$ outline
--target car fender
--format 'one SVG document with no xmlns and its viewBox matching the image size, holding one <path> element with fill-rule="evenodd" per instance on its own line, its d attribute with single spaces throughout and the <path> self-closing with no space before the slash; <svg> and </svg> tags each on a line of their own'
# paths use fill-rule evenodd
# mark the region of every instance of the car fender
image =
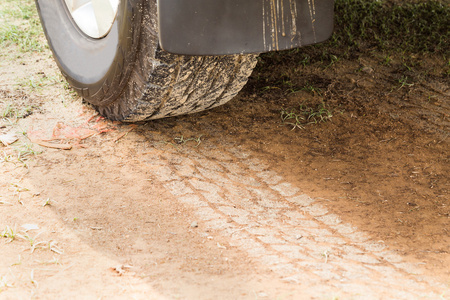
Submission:
<svg viewBox="0 0 450 300">
<path fill-rule="evenodd" d="M 158 0 L 159 41 L 162 48 L 170 53 L 189 55 L 212 55 L 256 53 L 289 49 L 299 47 L 324 41 L 331 36 L 333 28 L 334 0 Z"/>
</svg>

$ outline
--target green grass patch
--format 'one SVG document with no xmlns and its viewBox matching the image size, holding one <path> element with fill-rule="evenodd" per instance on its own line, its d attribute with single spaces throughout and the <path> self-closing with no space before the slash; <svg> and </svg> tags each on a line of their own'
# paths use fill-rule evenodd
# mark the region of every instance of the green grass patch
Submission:
<svg viewBox="0 0 450 300">
<path fill-rule="evenodd" d="M 450 5 L 438 0 L 423 1 L 409 0 L 405 1 L 389 0 L 335 0 L 335 27 L 332 37 L 326 42 L 285 51 L 265 53 L 260 55 L 255 74 L 260 70 L 267 70 L 265 86 L 271 86 L 273 90 L 281 85 L 276 84 L 278 76 L 277 70 L 282 65 L 290 68 L 296 72 L 303 72 L 304 68 L 313 65 L 324 70 L 338 65 L 345 60 L 357 60 L 362 56 L 370 56 L 378 60 L 381 65 L 393 67 L 403 73 L 407 72 L 426 75 L 432 73 L 438 76 L 450 76 Z M 424 57 L 430 57 L 435 56 L 440 67 L 439 71 L 432 70 L 426 65 L 422 65 Z M 411 73 L 404 75 L 411 77 Z M 299 90 L 298 86 L 293 90 Z"/>
<path fill-rule="evenodd" d="M 28 116 L 32 113 L 33 107 L 30 105 L 22 105 L 15 103 L 11 101 L 0 101 L 0 120 L 2 120 L 7 119 L 16 121 L 17 119 L 24 118 Z"/>
<path fill-rule="evenodd" d="M 389 51 L 419 53 L 429 52 L 449 54 L 450 48 L 450 5 L 440 1 L 426 1 L 414 3 L 407 3 L 395 4 L 385 1 L 361 0 L 336 0 L 335 5 L 335 31 L 328 45 L 345 47 L 350 51 L 362 51 L 375 48 L 382 51 Z"/>
<path fill-rule="evenodd" d="M 42 153 L 41 151 L 38 151 L 33 148 L 33 145 L 25 142 L 18 142 L 10 147 L 9 151 L 5 151 L 5 150 L 0 153 L 0 162 L 8 163 L 17 164 L 22 167 L 27 168 L 28 166 L 26 162 L 31 158 Z"/>
<path fill-rule="evenodd" d="M 65 82 L 62 76 L 59 74 L 52 76 L 47 76 L 43 73 L 45 72 L 41 72 L 37 74 L 23 79 L 19 81 L 17 85 L 21 87 L 23 89 L 27 89 L 33 91 L 41 91 L 47 87 L 54 85 L 57 85 Z"/>
<path fill-rule="evenodd" d="M 0 46 L 5 47 L 13 44 L 18 46 L 21 52 L 37 51 L 40 52 L 48 47 L 44 36 L 34 1 L 28 0 L 2 0 L 0 7 Z"/>
<path fill-rule="evenodd" d="M 300 104 L 298 108 L 284 109 L 281 111 L 281 115 L 282 123 L 285 125 L 291 126 L 293 131 L 295 128 L 304 129 L 306 125 L 316 124 L 323 123 L 327 122 L 331 120 L 333 116 L 333 110 L 328 107 L 324 102 L 315 105 L 311 104 Z"/>
</svg>

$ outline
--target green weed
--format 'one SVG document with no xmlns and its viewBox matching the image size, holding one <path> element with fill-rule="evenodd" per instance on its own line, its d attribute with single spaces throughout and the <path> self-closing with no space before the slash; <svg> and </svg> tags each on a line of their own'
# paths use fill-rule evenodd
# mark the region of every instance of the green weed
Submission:
<svg viewBox="0 0 450 300">
<path fill-rule="evenodd" d="M 13 117 L 15 114 L 15 109 L 13 107 L 12 103 L 7 103 L 0 113 L 0 115 L 3 119 Z"/>
<path fill-rule="evenodd" d="M 43 207 L 47 206 L 51 206 L 53 204 L 50 202 L 54 202 L 49 198 L 47 198 L 43 203 L 42 205 Z"/>
<path fill-rule="evenodd" d="M 20 254 L 18 257 L 18 261 L 14 263 L 11 264 L 11 266 L 15 266 L 23 264 L 22 263 L 22 259 Z"/>
<path fill-rule="evenodd" d="M 26 161 L 32 157 L 43 152 L 37 151 L 33 149 L 33 145 L 25 142 L 22 143 L 11 145 L 10 150 L 12 151 L 2 151 L 2 154 L 0 156 L 0 162 L 19 164 L 26 168 L 28 167 Z"/>
<path fill-rule="evenodd" d="M 18 83 L 18 86 L 25 88 L 30 89 L 34 91 L 39 91 L 46 87 L 62 83 L 64 86 L 64 81 L 61 75 L 47 77 L 45 74 L 41 73 L 40 76 L 33 76 L 26 78 L 25 78 Z"/>
<path fill-rule="evenodd" d="M 408 77 L 406 76 L 402 76 L 399 80 L 400 87 L 397 89 L 400 89 L 404 87 L 410 87 L 414 85 L 414 83 L 409 83 L 408 81 Z"/>
<path fill-rule="evenodd" d="M 38 15 L 36 9 L 34 1 L 1 0 L 5 1 L 2 5 L 2 10 L 0 10 L 0 45 L 3 47 L 12 44 L 17 45 L 22 52 L 36 51 L 40 52 L 47 48 Z"/>
<path fill-rule="evenodd" d="M 30 277 L 30 282 L 36 287 L 38 286 L 38 282 L 34 279 L 34 270 L 31 270 Z"/>
<path fill-rule="evenodd" d="M 16 225 L 15 224 L 14 228 L 10 227 L 11 226 L 6 226 L 4 230 L 0 233 L 0 236 L 6 238 L 8 243 L 9 243 L 15 240 L 18 234 L 17 233 Z"/>
<path fill-rule="evenodd" d="M 304 122 L 305 118 L 294 109 L 289 110 L 291 111 L 283 110 L 281 112 L 281 117 L 283 124 L 284 124 L 292 126 L 292 130 L 297 129 L 295 128 L 303 129 L 304 127 Z"/>
<path fill-rule="evenodd" d="M 7 205 L 11 206 L 12 204 L 11 203 L 4 200 L 1 200 L 0 198 L 0 205 Z"/>
<path fill-rule="evenodd" d="M 37 155 L 41 153 L 41 151 L 37 151 L 33 149 L 33 145 L 25 142 L 24 142 L 14 149 L 17 151 L 18 159 L 21 161 L 23 161 L 27 159 L 31 156 L 33 156 Z"/>
<path fill-rule="evenodd" d="M 29 105 L 23 106 L 21 106 L 9 101 L 7 102 L 1 102 L 0 100 L 0 119 L 9 120 L 13 123 L 18 119 L 28 117 L 32 112 L 33 107 Z"/>
<path fill-rule="evenodd" d="M 291 126 L 293 131 L 296 128 L 303 129 L 306 125 L 313 124 L 323 123 L 331 120 L 333 113 L 323 102 L 316 106 L 309 106 L 304 104 L 300 104 L 299 109 L 282 110 L 281 115 L 282 123 Z"/>
<path fill-rule="evenodd" d="M 41 233 L 39 233 L 35 236 L 33 237 L 26 232 L 22 234 L 18 234 L 17 236 L 29 242 L 31 249 L 32 254 L 38 247 L 42 247 L 42 245 L 44 245 L 48 243 L 49 242 L 41 241 L 36 240 Z"/>
<path fill-rule="evenodd" d="M 315 95 L 317 95 L 316 94 L 320 96 L 322 95 L 322 91 L 321 89 L 316 87 L 312 84 L 308 82 L 308 83 L 304 84 L 306 85 L 301 89 L 303 90 L 311 93 Z"/>
<path fill-rule="evenodd" d="M 7 278 L 2 276 L 1 278 L 0 276 L 0 294 L 3 290 L 4 291 L 8 288 L 14 287 L 13 286 L 12 284 L 8 282 Z"/>
<path fill-rule="evenodd" d="M 303 54 L 301 59 L 300 62 L 304 67 L 308 65 L 310 65 L 311 61 L 311 59 L 310 55 L 306 54 Z"/>
<path fill-rule="evenodd" d="M 385 55 L 383 59 L 382 64 L 387 66 L 391 66 L 392 58 L 390 55 Z"/>
<path fill-rule="evenodd" d="M 189 138 L 185 139 L 183 136 L 179 137 L 175 137 L 174 140 L 176 144 L 185 144 L 190 141 L 198 143 L 194 146 L 197 147 L 200 145 L 201 141 L 202 134 L 197 138 Z"/>
<path fill-rule="evenodd" d="M 281 90 L 281 88 L 276 86 L 264 86 L 262 89 L 263 92 L 276 89 Z"/>
</svg>

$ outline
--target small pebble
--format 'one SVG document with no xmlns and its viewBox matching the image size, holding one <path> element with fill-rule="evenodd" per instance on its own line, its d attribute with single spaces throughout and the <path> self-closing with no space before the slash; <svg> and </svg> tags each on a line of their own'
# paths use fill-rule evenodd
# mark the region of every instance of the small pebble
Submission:
<svg viewBox="0 0 450 300">
<path fill-rule="evenodd" d="M 197 228 L 198 227 L 198 223 L 195 221 L 191 223 L 191 228 Z"/>
<path fill-rule="evenodd" d="M 373 68 L 366 66 L 362 68 L 361 71 L 368 74 L 372 73 L 374 71 Z"/>
<path fill-rule="evenodd" d="M 267 293 L 261 292 L 260 293 L 259 292 L 257 296 L 261 298 L 265 298 L 269 296 L 266 294 Z"/>
</svg>

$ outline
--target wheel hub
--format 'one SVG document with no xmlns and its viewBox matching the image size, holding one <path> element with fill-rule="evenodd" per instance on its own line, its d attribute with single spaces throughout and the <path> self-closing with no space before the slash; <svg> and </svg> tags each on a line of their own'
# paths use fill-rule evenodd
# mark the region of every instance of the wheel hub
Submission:
<svg viewBox="0 0 450 300">
<path fill-rule="evenodd" d="M 116 16 L 120 0 L 64 0 L 69 12 L 79 28 L 82 32 L 91 37 L 96 39 L 104 37 L 109 33 Z"/>
</svg>

